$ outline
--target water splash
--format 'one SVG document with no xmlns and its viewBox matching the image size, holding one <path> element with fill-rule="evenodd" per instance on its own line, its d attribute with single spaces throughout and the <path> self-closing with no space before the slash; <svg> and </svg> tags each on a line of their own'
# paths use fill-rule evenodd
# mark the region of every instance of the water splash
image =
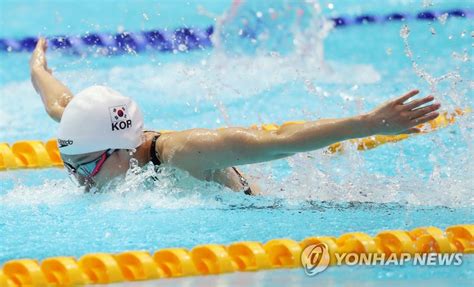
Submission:
<svg viewBox="0 0 474 287">
<path fill-rule="evenodd" d="M 441 139 L 437 139 L 439 152 L 430 155 L 429 160 L 433 167 L 427 182 L 417 182 L 408 188 L 415 190 L 417 185 L 426 187 L 421 191 L 409 196 L 410 203 L 422 204 L 428 202 L 445 202 L 442 204 L 451 205 L 456 202 L 458 204 L 473 205 L 474 201 L 468 186 L 473 184 L 471 179 L 465 177 L 465 174 L 471 174 L 473 171 L 466 157 L 455 158 L 450 150 L 452 147 L 443 144 Z M 461 76 L 462 64 L 471 61 L 464 48 L 462 55 L 453 51 L 451 54 L 452 58 L 459 61 L 455 70 L 446 72 L 440 76 L 435 76 L 419 65 L 417 61 L 420 57 L 415 57 L 409 42 L 410 30 L 407 25 L 403 25 L 400 30 L 400 36 L 403 40 L 406 57 L 411 61 L 413 70 L 417 76 L 428 84 L 431 94 L 435 95 L 447 111 L 456 107 L 464 107 L 469 101 L 466 97 L 470 93 L 466 89 L 466 80 Z M 459 135 L 468 146 L 467 152 L 471 157 L 473 152 L 471 125 L 469 117 L 472 119 L 472 115 L 469 115 L 460 121 L 458 128 Z M 441 24 L 444 25 L 448 15 L 441 15 L 438 19 Z M 439 195 L 435 199 L 428 194 L 434 191 Z M 436 35 L 432 26 L 432 35 Z M 403 164 L 403 168 L 409 165 Z"/>
<path fill-rule="evenodd" d="M 216 94 L 209 87 L 214 86 L 214 91 L 231 90 L 236 93 L 237 98 L 258 93 L 272 86 L 298 81 L 303 82 L 309 92 L 316 95 L 320 89 L 314 83 L 374 83 L 379 81 L 382 76 L 370 65 L 359 64 L 353 65 L 329 61 L 324 57 L 324 43 L 334 26 L 333 21 L 326 20 L 318 1 L 309 0 L 298 2 L 275 2 L 269 7 L 257 1 L 233 1 L 229 9 L 221 15 L 213 15 L 203 8 L 199 6 L 198 13 L 215 19 L 214 32 L 211 38 L 214 48 L 210 58 L 206 63 L 206 68 L 194 67 L 190 76 L 202 75 L 203 72 L 211 75 L 212 82 L 200 83 L 205 90 L 206 98 L 220 111 L 221 117 L 227 125 L 231 125 L 231 121 L 225 105 L 220 101 L 216 99 Z M 248 80 L 258 74 L 271 74 L 264 82 L 264 86 L 256 87 L 260 82 Z M 234 82 L 229 82 L 228 73 L 233 75 Z"/>
<path fill-rule="evenodd" d="M 437 17 L 437 19 L 439 22 L 440 23 L 443 25 L 445 25 L 449 15 L 448 13 L 443 13 L 443 14 Z"/>
<path fill-rule="evenodd" d="M 434 95 L 438 95 L 438 91 L 437 86 L 443 81 L 447 80 L 451 82 L 455 88 L 457 83 L 459 83 L 463 80 L 459 72 L 455 71 L 448 72 L 438 77 L 433 76 L 424 69 L 419 66 L 413 55 L 413 53 L 408 41 L 410 33 L 410 28 L 406 24 L 401 27 L 400 32 L 400 36 L 403 40 L 405 51 L 406 56 L 410 59 L 414 71 L 419 77 L 427 82 L 430 88 L 430 92 Z"/>
<path fill-rule="evenodd" d="M 323 16 L 320 5 L 318 1 L 309 0 L 298 2 L 275 2 L 269 7 L 264 3 L 257 1 L 234 1 L 230 9 L 219 16 L 211 15 L 215 21 L 215 30 L 211 39 L 215 48 L 212 53 L 221 57 L 225 54 L 230 56 L 255 54 L 260 55 L 276 54 L 281 55 L 295 54 L 307 61 L 311 61 L 319 66 L 324 64 L 324 41 L 333 28 L 334 24 Z"/>
<path fill-rule="evenodd" d="M 67 179 L 63 180 L 46 180 L 41 184 L 33 186 L 26 185 L 19 181 L 15 184 L 13 188 L 4 194 L 0 194 L 0 207 L 25 206 L 29 206 L 31 207 L 45 205 L 49 206 L 60 205 L 73 202 L 79 199 L 84 193 L 84 188 L 79 188 L 72 182 Z"/>
<path fill-rule="evenodd" d="M 434 6 L 433 1 L 434 0 L 423 0 L 422 5 L 423 8 L 429 8 L 433 6 Z"/>
</svg>

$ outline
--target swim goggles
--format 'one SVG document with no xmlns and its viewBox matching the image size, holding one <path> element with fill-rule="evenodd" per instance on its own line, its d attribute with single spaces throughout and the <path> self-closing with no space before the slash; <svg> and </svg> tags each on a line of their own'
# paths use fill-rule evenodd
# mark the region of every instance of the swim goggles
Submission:
<svg viewBox="0 0 474 287">
<path fill-rule="evenodd" d="M 113 149 L 108 149 L 102 154 L 97 158 L 87 162 L 74 166 L 70 163 L 64 162 L 64 165 L 70 174 L 77 174 L 87 178 L 91 178 L 98 174 L 106 160 L 117 150 Z"/>
</svg>

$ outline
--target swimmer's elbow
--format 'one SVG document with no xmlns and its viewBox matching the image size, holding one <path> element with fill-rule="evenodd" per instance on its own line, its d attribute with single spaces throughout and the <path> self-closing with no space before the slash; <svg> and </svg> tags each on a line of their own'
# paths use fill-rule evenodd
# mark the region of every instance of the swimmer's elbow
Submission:
<svg viewBox="0 0 474 287">
<path fill-rule="evenodd" d="M 58 105 L 54 105 L 52 106 L 46 106 L 45 109 L 47 113 L 50 117 L 51 118 L 57 122 L 60 122 L 62 115 L 64 111 L 64 107 L 62 107 Z"/>
<path fill-rule="evenodd" d="M 64 111 L 67 106 L 72 99 L 73 97 L 71 93 L 67 92 L 63 92 L 60 96 L 54 97 L 56 99 L 53 103 L 49 103 L 45 105 L 45 107 L 46 111 L 51 118 L 57 122 L 60 122 L 61 119 Z"/>
</svg>

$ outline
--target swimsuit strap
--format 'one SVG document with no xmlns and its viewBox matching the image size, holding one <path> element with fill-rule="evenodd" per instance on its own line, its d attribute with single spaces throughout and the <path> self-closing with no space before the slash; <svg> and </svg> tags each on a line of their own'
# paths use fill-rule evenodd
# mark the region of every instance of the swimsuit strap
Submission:
<svg viewBox="0 0 474 287">
<path fill-rule="evenodd" d="M 152 162 L 155 166 L 161 165 L 161 162 L 157 155 L 156 148 L 156 142 L 159 137 L 162 134 L 158 133 L 152 139 L 150 147 L 150 158 Z"/>
<path fill-rule="evenodd" d="M 236 167 L 232 167 L 232 169 L 236 172 L 239 177 L 240 181 L 243 186 L 243 192 L 248 195 L 252 195 L 252 191 L 248 183 L 248 182 L 242 174 L 238 171 Z"/>
</svg>

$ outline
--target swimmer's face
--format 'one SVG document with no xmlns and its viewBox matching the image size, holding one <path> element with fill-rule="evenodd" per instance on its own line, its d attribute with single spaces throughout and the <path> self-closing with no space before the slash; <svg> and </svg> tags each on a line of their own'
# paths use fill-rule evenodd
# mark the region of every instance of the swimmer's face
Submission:
<svg viewBox="0 0 474 287">
<path fill-rule="evenodd" d="M 93 187 L 99 188 L 114 178 L 125 174 L 128 169 L 131 156 L 127 150 L 112 150 L 108 155 L 101 165 L 98 173 L 93 176 L 86 176 L 81 172 L 74 172 L 74 170 L 81 165 L 87 164 L 93 167 L 100 164 L 100 159 L 106 155 L 106 151 L 102 151 L 77 155 L 61 155 L 66 167 L 69 169 L 71 173 L 81 185 L 85 186 L 87 190 Z M 71 171 L 72 166 L 72 173 Z"/>
</svg>

